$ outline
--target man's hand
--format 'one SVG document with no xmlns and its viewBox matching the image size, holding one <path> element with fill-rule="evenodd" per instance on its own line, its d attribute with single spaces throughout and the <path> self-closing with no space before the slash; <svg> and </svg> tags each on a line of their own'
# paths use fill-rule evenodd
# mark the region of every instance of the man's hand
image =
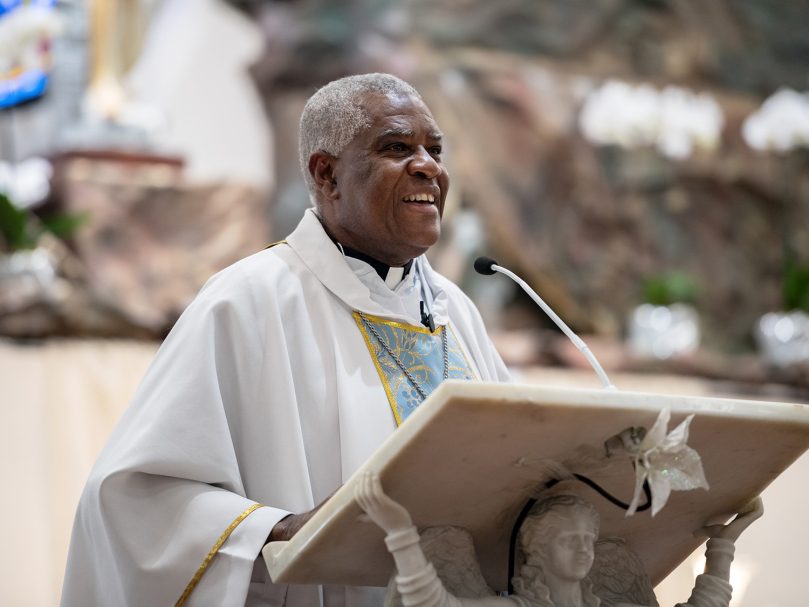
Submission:
<svg viewBox="0 0 809 607">
<path fill-rule="evenodd" d="M 300 514 L 292 514 L 288 515 L 279 521 L 272 529 L 267 539 L 267 542 L 280 541 L 287 541 L 291 539 L 309 519 L 311 519 L 314 515 L 336 492 L 336 490 L 331 494 L 317 506 L 311 510 Z"/>
<path fill-rule="evenodd" d="M 298 514 L 292 514 L 288 515 L 279 521 L 272 529 L 267 540 L 268 542 L 279 541 L 289 541 L 294 535 L 314 514 L 321 507 L 319 506 L 314 509 L 304 513 Z"/>
</svg>

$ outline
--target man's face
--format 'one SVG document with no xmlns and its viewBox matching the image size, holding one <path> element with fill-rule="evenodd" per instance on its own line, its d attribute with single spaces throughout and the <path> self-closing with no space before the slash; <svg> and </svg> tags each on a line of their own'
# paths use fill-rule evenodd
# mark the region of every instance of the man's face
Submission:
<svg viewBox="0 0 809 607">
<path fill-rule="evenodd" d="M 364 97 L 362 104 L 371 119 L 371 126 L 360 131 L 351 143 L 346 146 L 334 164 L 335 193 L 331 200 L 320 206 L 321 216 L 332 235 L 340 242 L 390 265 L 401 265 L 423 253 L 436 242 L 440 234 L 440 222 L 449 185 L 449 176 L 442 162 L 442 136 L 429 110 L 423 102 L 414 97 L 371 94 Z"/>
</svg>

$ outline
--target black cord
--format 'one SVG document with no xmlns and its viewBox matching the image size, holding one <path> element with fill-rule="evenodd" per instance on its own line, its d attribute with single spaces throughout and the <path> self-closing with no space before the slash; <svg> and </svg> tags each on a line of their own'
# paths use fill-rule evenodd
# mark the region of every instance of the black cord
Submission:
<svg viewBox="0 0 809 607">
<path fill-rule="evenodd" d="M 514 575 L 516 552 L 516 544 L 519 531 L 524 521 L 531 509 L 537 501 L 537 498 L 530 498 L 520 512 L 513 527 L 509 544 L 508 575 L 508 594 L 513 594 L 513 588 L 512 579 Z M 596 483 L 587 477 L 574 473 L 573 475 L 576 479 L 590 487 L 603 497 L 613 504 L 624 510 L 629 510 L 629 505 L 610 494 Z M 648 481 L 644 481 L 643 488 L 646 499 L 646 503 L 639 506 L 635 511 L 640 512 L 650 509 L 652 500 L 651 491 Z M 546 483 L 546 488 L 551 488 L 560 482 L 560 479 L 552 479 Z"/>
</svg>

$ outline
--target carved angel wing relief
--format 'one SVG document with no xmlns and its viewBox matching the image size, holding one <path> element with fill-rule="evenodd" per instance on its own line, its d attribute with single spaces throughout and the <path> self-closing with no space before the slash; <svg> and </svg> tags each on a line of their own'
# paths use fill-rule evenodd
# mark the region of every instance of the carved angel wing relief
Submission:
<svg viewBox="0 0 809 607">
<path fill-rule="evenodd" d="M 426 557 L 432 564 L 447 590 L 456 597 L 469 598 L 492 597 L 496 594 L 487 584 L 481 572 L 471 534 L 463 528 L 451 526 L 438 526 L 420 530 L 421 545 Z M 402 607 L 403 603 L 392 577 L 389 583 L 385 603 L 385 607 Z"/>
<path fill-rule="evenodd" d="M 605 538 L 597 541 L 595 545 L 595 559 L 588 578 L 592 584 L 592 592 L 602 600 L 602 607 L 606 607 L 626 603 L 655 607 L 659 606 L 653 591 L 651 582 L 639 557 L 626 544 L 622 538 Z"/>
</svg>

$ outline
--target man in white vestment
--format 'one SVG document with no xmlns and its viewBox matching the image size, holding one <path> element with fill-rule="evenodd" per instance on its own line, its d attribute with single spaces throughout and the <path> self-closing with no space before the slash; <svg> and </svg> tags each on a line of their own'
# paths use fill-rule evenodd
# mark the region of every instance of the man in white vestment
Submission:
<svg viewBox="0 0 809 607">
<path fill-rule="evenodd" d="M 488 381 L 506 380 L 508 374 L 487 335 L 477 309 L 455 285 L 432 270 L 423 254 L 438 238 L 449 179 L 442 160 L 442 135 L 429 110 L 412 86 L 387 74 L 371 74 L 340 79 L 315 92 L 301 116 L 300 158 L 313 203 L 289 238 L 212 276 L 168 336 L 91 473 L 76 515 L 62 599 L 64 607 L 195 605 L 287 605 L 291 607 L 381 605 L 385 589 L 273 585 L 259 553 L 268 541 L 288 539 L 446 377 Z"/>
</svg>

